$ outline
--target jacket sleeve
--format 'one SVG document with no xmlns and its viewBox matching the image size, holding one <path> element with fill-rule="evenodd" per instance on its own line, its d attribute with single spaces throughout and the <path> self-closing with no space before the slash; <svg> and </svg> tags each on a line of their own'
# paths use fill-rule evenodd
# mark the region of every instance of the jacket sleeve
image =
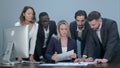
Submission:
<svg viewBox="0 0 120 68">
<path fill-rule="evenodd" d="M 54 32 L 56 36 L 57 34 L 57 27 L 55 22 L 54 20 L 55 25 L 54 23 L 54 31 L 56 32 Z"/>
<path fill-rule="evenodd" d="M 39 61 L 40 60 L 39 57 L 43 54 L 41 53 L 42 49 L 42 45 L 40 45 L 44 43 L 44 41 L 41 41 L 41 37 L 40 34 L 41 36 L 40 30 L 40 26 L 39 26 L 37 34 L 36 43 L 34 52 L 34 56 L 35 60 Z"/>
<path fill-rule="evenodd" d="M 108 60 L 112 60 L 111 59 L 113 52 L 114 47 L 117 45 L 118 41 L 119 35 L 116 22 L 115 21 L 111 21 L 113 22 L 109 27 L 108 33 L 109 31 L 108 36 L 108 40 L 106 46 L 106 51 L 104 55 L 104 58 Z"/>
<path fill-rule="evenodd" d="M 38 24 L 35 23 L 35 27 L 32 37 L 30 41 L 30 54 L 32 54 L 33 56 L 34 52 L 36 43 L 37 34 L 38 30 Z"/>
<path fill-rule="evenodd" d="M 54 42 L 54 38 L 53 37 L 51 38 L 46 51 L 45 56 L 47 60 L 52 61 L 52 59 L 51 58 L 54 53 L 55 43 Z"/>
<path fill-rule="evenodd" d="M 77 49 L 76 44 L 74 39 L 72 39 L 73 41 L 72 45 L 74 50 L 74 53 L 78 54 L 77 53 Z"/>
<path fill-rule="evenodd" d="M 90 29 L 88 33 L 89 33 L 87 36 L 85 46 L 83 54 L 84 55 L 88 56 L 86 57 L 90 57 L 94 58 L 94 48 L 95 50 L 94 46 L 95 48 L 95 43 L 93 39 L 92 32 Z"/>
<path fill-rule="evenodd" d="M 72 22 L 70 25 L 70 30 L 71 36 L 74 40 L 75 38 L 75 33 L 74 24 Z"/>
<path fill-rule="evenodd" d="M 53 29 L 53 32 L 56 36 L 57 34 L 57 29 L 56 22 L 54 21 L 50 21 L 51 25 Z"/>
</svg>

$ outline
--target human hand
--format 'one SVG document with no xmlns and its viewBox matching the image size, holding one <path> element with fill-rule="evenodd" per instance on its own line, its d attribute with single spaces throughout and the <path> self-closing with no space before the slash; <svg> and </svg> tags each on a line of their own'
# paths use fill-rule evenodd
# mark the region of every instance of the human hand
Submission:
<svg viewBox="0 0 120 68">
<path fill-rule="evenodd" d="M 87 55 L 83 55 L 82 58 L 83 62 L 84 61 L 87 59 Z"/>
<path fill-rule="evenodd" d="M 76 54 L 74 53 L 70 55 L 70 58 L 76 58 Z"/>
<path fill-rule="evenodd" d="M 94 61 L 92 57 L 90 57 L 84 60 L 86 62 L 93 62 Z"/>
<path fill-rule="evenodd" d="M 100 63 L 107 63 L 109 61 L 106 59 L 95 59 L 94 63 L 95 62 Z"/>
<path fill-rule="evenodd" d="M 35 61 L 34 56 L 32 54 L 29 56 L 29 60 L 33 62 Z"/>
<path fill-rule="evenodd" d="M 94 62 L 101 63 L 102 59 L 95 59 Z"/>
<path fill-rule="evenodd" d="M 102 59 L 102 63 L 107 63 L 109 61 L 106 59 Z"/>
<path fill-rule="evenodd" d="M 19 57 L 18 56 L 17 61 L 21 62 L 23 60 L 22 57 Z"/>
<path fill-rule="evenodd" d="M 52 57 L 52 60 L 56 61 L 58 55 L 57 52 L 55 52 Z"/>
<path fill-rule="evenodd" d="M 78 58 L 73 61 L 75 62 L 83 62 L 83 59 L 82 58 Z"/>
<path fill-rule="evenodd" d="M 87 58 L 87 56 L 85 55 L 83 55 L 82 58 L 78 58 L 73 61 L 75 62 L 84 62 Z"/>
</svg>

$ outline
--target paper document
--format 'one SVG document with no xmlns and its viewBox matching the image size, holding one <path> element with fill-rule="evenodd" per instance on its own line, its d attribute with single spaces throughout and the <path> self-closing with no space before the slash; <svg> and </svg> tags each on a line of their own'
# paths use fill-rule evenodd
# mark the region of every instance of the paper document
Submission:
<svg viewBox="0 0 120 68">
<path fill-rule="evenodd" d="M 58 64 L 56 65 L 67 66 L 87 66 L 89 64 L 83 64 L 71 62 L 60 62 L 55 64 Z"/>
<path fill-rule="evenodd" d="M 22 60 L 24 61 L 16 61 L 10 62 L 16 64 L 24 63 L 28 63 L 39 64 L 41 62 L 31 61 L 26 61 Z"/>
<path fill-rule="evenodd" d="M 61 63 L 49 64 L 41 64 L 38 66 L 87 66 L 89 64 L 83 64 L 71 62 L 59 62 Z"/>
<path fill-rule="evenodd" d="M 74 50 L 73 50 L 59 54 L 58 55 L 56 62 L 64 60 L 71 60 L 73 58 L 70 58 L 70 54 L 71 56 L 74 52 Z"/>
<path fill-rule="evenodd" d="M 97 62 L 78 62 L 81 64 L 97 64 Z"/>
</svg>

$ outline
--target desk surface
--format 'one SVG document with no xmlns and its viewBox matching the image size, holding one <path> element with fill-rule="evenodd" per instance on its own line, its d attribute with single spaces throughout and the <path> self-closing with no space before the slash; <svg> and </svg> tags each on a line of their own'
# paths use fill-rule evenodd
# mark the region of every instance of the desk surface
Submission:
<svg viewBox="0 0 120 68">
<path fill-rule="evenodd" d="M 31 64 L 25 63 L 21 63 L 23 64 L 16 64 L 13 66 L 0 65 L 0 68 L 81 68 L 79 67 L 86 68 L 120 68 L 120 64 L 116 63 L 117 64 L 113 63 L 115 64 L 111 63 L 113 64 L 106 64 L 108 63 L 104 64 L 90 64 L 86 66 L 48 66 L 50 67 L 46 66 L 39 66 L 39 64 L 35 64 L 29 63 Z"/>
</svg>

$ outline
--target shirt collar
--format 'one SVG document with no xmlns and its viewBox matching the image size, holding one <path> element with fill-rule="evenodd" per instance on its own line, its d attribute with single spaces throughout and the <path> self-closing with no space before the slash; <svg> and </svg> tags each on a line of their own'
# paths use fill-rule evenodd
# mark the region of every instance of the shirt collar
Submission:
<svg viewBox="0 0 120 68">
<path fill-rule="evenodd" d="M 85 26 L 84 28 L 84 25 L 82 29 L 79 29 L 77 25 L 77 31 L 81 31 L 84 30 Z"/>
<path fill-rule="evenodd" d="M 48 29 L 46 30 L 45 27 L 43 27 L 44 31 L 50 31 L 49 30 L 49 26 L 48 24 Z"/>
<path fill-rule="evenodd" d="M 100 30 L 102 26 L 102 23 L 100 23 L 99 28 L 98 26 L 97 30 Z"/>
</svg>

